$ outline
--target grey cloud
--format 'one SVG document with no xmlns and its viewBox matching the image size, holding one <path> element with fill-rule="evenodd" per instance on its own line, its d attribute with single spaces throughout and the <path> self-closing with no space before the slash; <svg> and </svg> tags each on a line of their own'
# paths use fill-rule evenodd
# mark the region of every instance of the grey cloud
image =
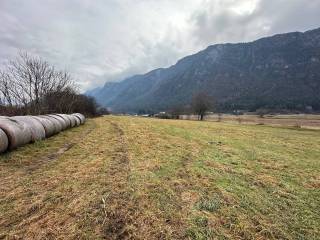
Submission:
<svg viewBox="0 0 320 240">
<path fill-rule="evenodd" d="M 318 12 L 320 5 L 319 0 L 202 0 L 104 0 L 30 0 L 26 1 L 16 0 L 0 0 L 0 64 L 9 58 L 13 58 L 19 50 L 24 50 L 42 57 L 61 68 L 69 70 L 76 78 L 82 90 L 88 89 L 103 85 L 105 81 L 113 81 L 120 80 L 131 75 L 143 73 L 156 68 L 169 66 L 182 57 L 200 50 L 208 45 L 223 42 L 240 42 L 253 40 L 259 37 L 281 32 L 310 29 L 317 27 L 320 19 Z"/>
<path fill-rule="evenodd" d="M 303 31 L 319 27 L 320 19 L 320 1 L 316 0 L 305 1 L 303 0 L 244 0 L 240 1 L 236 0 L 217 0 L 215 1 L 204 1 L 203 8 L 196 11 L 191 18 L 190 21 L 193 26 L 193 31 L 194 35 L 197 39 L 198 44 L 205 46 L 210 44 L 224 42 L 242 42 L 254 40 L 258 38 L 279 33 L 295 31 Z M 248 3 L 246 4 L 253 7 L 247 11 L 239 12 L 235 9 L 240 8 L 242 3 Z"/>
</svg>

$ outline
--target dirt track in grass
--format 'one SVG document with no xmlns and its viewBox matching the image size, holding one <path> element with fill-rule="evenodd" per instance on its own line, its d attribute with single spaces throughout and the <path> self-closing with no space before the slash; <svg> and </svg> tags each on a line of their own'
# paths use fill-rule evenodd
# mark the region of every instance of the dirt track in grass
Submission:
<svg viewBox="0 0 320 240">
<path fill-rule="evenodd" d="M 0 156 L 0 239 L 176 239 L 319 239 L 320 171 L 320 131 L 208 122 L 162 120 L 142 118 L 109 116 L 90 120 L 83 126 L 68 130 L 47 140 L 23 147 L 13 152 Z"/>
</svg>

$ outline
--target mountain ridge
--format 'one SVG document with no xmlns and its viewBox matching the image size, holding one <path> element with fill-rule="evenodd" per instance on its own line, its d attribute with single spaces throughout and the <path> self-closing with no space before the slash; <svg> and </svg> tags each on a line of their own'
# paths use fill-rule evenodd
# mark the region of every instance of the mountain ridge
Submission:
<svg viewBox="0 0 320 240">
<path fill-rule="evenodd" d="M 278 108 L 295 108 L 311 106 L 315 109 L 320 108 L 320 99 L 319 95 L 320 89 L 320 28 L 303 32 L 294 32 L 274 35 L 270 37 L 266 37 L 247 43 L 231 43 L 210 45 L 205 49 L 181 59 L 175 64 L 167 68 L 157 68 L 145 74 L 134 75 L 120 82 L 106 83 L 102 88 L 90 93 L 101 105 L 109 107 L 116 112 L 137 112 L 141 110 L 157 111 L 166 110 L 179 105 L 188 105 L 193 94 L 198 91 L 205 91 L 215 99 L 219 108 L 223 110 L 238 109 L 252 109 L 261 107 Z"/>
</svg>

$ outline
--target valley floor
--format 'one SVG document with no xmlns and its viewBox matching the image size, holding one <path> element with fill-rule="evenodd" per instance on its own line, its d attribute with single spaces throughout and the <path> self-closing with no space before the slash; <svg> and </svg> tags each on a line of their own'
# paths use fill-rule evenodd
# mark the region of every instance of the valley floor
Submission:
<svg viewBox="0 0 320 240">
<path fill-rule="evenodd" d="M 320 131 L 274 127 L 259 125 L 246 125 L 218 122 L 207 122 L 152 119 L 148 118 L 107 116 L 90 120 L 83 126 L 65 131 L 49 139 L 26 146 L 12 152 L 0 156 L 0 239 L 184 239 L 320 239 Z"/>
<path fill-rule="evenodd" d="M 205 116 L 205 121 L 227 122 L 243 124 L 266 125 L 270 126 L 287 127 L 291 127 L 309 129 L 320 129 L 320 114 L 298 114 L 276 115 L 266 115 L 262 116 L 245 114 L 236 116 L 231 114 L 210 114 Z M 197 120 L 198 116 L 194 115 L 180 115 L 181 119 L 188 120 Z"/>
</svg>

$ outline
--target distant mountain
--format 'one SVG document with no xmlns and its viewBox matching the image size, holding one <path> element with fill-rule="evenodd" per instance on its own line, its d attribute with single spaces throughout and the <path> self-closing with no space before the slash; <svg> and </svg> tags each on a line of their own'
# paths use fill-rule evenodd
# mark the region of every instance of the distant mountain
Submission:
<svg viewBox="0 0 320 240">
<path fill-rule="evenodd" d="M 141 110 L 151 110 L 156 111 L 167 110 L 174 106 L 190 104 L 192 95 L 196 92 L 205 91 L 214 98 L 219 108 L 223 110 L 238 109 L 277 108 L 285 108 L 296 109 L 311 106 L 315 109 L 320 110 L 320 28 L 311 31 L 287 33 L 261 39 L 250 43 L 228 44 L 219 44 L 210 46 L 204 50 L 180 60 L 174 65 L 168 68 L 157 69 L 143 75 L 137 75 L 118 82 L 107 83 L 101 88 L 88 93 L 96 98 L 99 103 L 110 108 L 116 112 L 137 112 Z"/>
</svg>

